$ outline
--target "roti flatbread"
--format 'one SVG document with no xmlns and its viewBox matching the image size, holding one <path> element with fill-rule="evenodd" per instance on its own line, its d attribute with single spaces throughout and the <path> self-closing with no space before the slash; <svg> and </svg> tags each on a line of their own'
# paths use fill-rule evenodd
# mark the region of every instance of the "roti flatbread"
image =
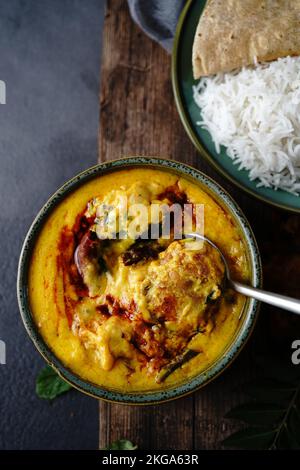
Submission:
<svg viewBox="0 0 300 470">
<path fill-rule="evenodd" d="M 198 25 L 194 41 L 192 58 L 194 79 L 222 72 L 227 72 L 247 66 L 257 62 L 272 61 L 280 57 L 300 55 L 300 0 L 208 0 Z"/>
</svg>

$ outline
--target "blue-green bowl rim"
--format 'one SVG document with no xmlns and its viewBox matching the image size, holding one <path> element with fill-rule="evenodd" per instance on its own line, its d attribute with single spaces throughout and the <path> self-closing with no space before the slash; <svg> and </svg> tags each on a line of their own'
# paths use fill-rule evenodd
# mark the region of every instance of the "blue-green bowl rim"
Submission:
<svg viewBox="0 0 300 470">
<path fill-rule="evenodd" d="M 181 35 L 185 25 L 185 23 L 195 0 L 187 0 L 187 1 L 181 13 L 178 21 L 173 43 L 172 56 L 171 73 L 173 92 L 178 113 L 184 128 L 187 134 L 201 156 L 220 174 L 241 189 L 253 197 L 276 208 L 294 213 L 300 213 L 300 208 L 293 207 L 285 203 L 277 202 L 245 186 L 240 181 L 223 169 L 210 153 L 206 149 L 194 130 L 188 113 L 185 109 L 178 77 L 178 57 L 180 49 L 180 43 Z"/>
<path fill-rule="evenodd" d="M 259 302 L 253 299 L 249 299 L 244 321 L 231 345 L 224 351 L 223 356 L 206 371 L 196 376 L 187 382 L 178 386 L 164 390 L 133 393 L 123 393 L 98 386 L 79 377 L 66 367 L 56 357 L 40 335 L 31 314 L 28 295 L 28 269 L 35 240 L 43 224 L 53 209 L 71 192 L 86 182 L 96 177 L 118 170 L 129 168 L 146 167 L 169 171 L 186 176 L 203 185 L 225 205 L 239 224 L 248 248 L 252 271 L 252 284 L 257 287 L 261 286 L 262 280 L 262 271 L 260 255 L 255 238 L 248 222 L 241 210 L 226 191 L 218 184 L 201 172 L 185 164 L 175 161 L 157 157 L 151 157 L 133 156 L 99 164 L 85 170 L 67 182 L 53 194 L 39 212 L 31 225 L 24 241 L 20 256 L 17 280 L 17 293 L 20 312 L 25 327 L 34 344 L 47 363 L 51 365 L 62 378 L 81 391 L 93 397 L 113 402 L 132 404 L 153 404 L 170 400 L 181 397 L 194 391 L 205 385 L 221 373 L 234 359 L 241 350 L 253 329 L 259 311 Z"/>
</svg>

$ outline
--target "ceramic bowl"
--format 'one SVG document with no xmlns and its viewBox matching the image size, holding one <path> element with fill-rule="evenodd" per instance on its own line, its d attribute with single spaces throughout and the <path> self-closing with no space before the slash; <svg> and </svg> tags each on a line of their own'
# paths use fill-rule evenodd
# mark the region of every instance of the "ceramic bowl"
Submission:
<svg viewBox="0 0 300 470">
<path fill-rule="evenodd" d="M 241 350 L 248 338 L 254 326 L 258 314 L 259 302 L 248 298 L 241 316 L 240 326 L 234 337 L 222 355 L 206 370 L 188 381 L 177 386 L 152 392 L 122 393 L 102 387 L 86 381 L 65 367 L 62 362 L 58 360 L 40 335 L 31 313 L 28 295 L 28 270 L 35 241 L 43 224 L 53 209 L 72 191 L 93 178 L 112 172 L 137 167 L 148 167 L 175 173 L 186 178 L 199 185 L 230 213 L 239 227 L 246 247 L 251 276 L 251 284 L 257 287 L 261 286 L 261 278 L 262 274 L 260 256 L 254 236 L 248 222 L 240 209 L 227 192 L 211 179 L 196 169 L 178 162 L 159 158 L 131 157 L 121 159 L 97 165 L 82 172 L 63 185 L 48 201 L 42 208 L 33 222 L 25 239 L 20 257 L 18 272 L 17 289 L 19 306 L 23 322 L 28 333 L 38 350 L 45 359 L 57 372 L 64 379 L 77 389 L 94 397 L 111 401 L 132 404 L 150 404 L 162 402 L 177 398 L 192 392 L 208 383 L 221 373 L 235 358 Z"/>
</svg>

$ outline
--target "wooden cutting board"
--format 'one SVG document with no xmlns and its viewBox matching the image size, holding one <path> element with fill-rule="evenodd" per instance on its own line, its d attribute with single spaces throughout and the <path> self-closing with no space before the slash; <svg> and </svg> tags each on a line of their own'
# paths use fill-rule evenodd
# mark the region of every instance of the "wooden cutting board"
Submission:
<svg viewBox="0 0 300 470">
<path fill-rule="evenodd" d="M 142 155 L 168 157 L 192 165 L 215 179 L 234 197 L 249 219 L 258 240 L 265 262 L 267 286 L 299 297 L 300 255 L 296 264 L 293 247 L 300 253 L 300 242 L 295 242 L 293 235 L 300 234 L 300 217 L 295 215 L 290 216 L 251 198 L 222 178 L 203 160 L 190 142 L 183 128 L 176 110 L 171 85 L 171 58 L 162 48 L 144 35 L 130 18 L 126 0 L 108 0 L 105 16 L 101 76 L 99 144 L 99 163 L 128 155 Z M 243 385 L 257 374 L 254 358 L 269 340 L 271 347 L 276 347 L 278 330 L 282 327 L 276 311 L 263 308 L 260 320 L 247 346 L 231 367 L 210 385 L 187 397 L 166 404 L 143 407 L 119 405 L 99 401 L 99 447 L 104 448 L 112 441 L 122 438 L 128 439 L 145 449 L 219 449 L 223 439 L 240 426 L 224 417 L 227 411 L 245 399 Z M 281 278 L 284 266 L 296 276 L 295 282 Z M 288 249 L 284 240 L 289 240 Z M 278 262 L 282 269 L 278 271 Z"/>
</svg>

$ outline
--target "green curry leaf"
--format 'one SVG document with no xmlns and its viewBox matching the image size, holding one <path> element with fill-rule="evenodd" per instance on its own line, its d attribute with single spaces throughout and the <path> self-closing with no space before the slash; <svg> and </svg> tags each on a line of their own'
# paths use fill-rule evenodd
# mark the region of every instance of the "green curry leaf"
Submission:
<svg viewBox="0 0 300 470">
<path fill-rule="evenodd" d="M 55 372 L 53 368 L 47 365 L 40 371 L 37 377 L 36 382 L 36 393 L 38 397 L 44 399 L 51 400 L 73 388 L 66 382 Z"/>
<path fill-rule="evenodd" d="M 137 449 L 137 445 L 134 445 L 131 441 L 124 439 L 120 439 L 110 444 L 107 448 L 103 449 L 104 450 L 133 450 Z"/>
<path fill-rule="evenodd" d="M 240 405 L 229 412 L 226 417 L 242 421 L 250 426 L 235 433 L 224 440 L 222 444 L 228 447 L 233 447 L 247 449 L 277 449 L 281 450 L 294 449 L 300 449 L 300 378 L 299 369 L 289 363 L 280 362 L 275 361 L 272 357 L 260 359 L 259 362 L 264 372 L 264 378 L 256 382 L 246 384 L 246 393 L 254 399 L 254 401 Z"/>
<path fill-rule="evenodd" d="M 263 426 L 269 424 L 275 424 L 280 421 L 283 416 L 285 412 L 285 408 L 282 406 L 274 404 L 254 403 L 246 403 L 235 408 L 229 412 L 226 416 L 228 418 L 238 419 L 248 424 L 259 426 Z"/>
<path fill-rule="evenodd" d="M 264 430 L 261 428 L 254 428 L 248 428 L 238 431 L 223 441 L 223 445 L 230 447 L 235 447 L 245 449 L 255 449 L 260 450 L 268 448 L 271 446 L 274 439 L 275 433 L 273 430 L 269 431 Z"/>
</svg>

